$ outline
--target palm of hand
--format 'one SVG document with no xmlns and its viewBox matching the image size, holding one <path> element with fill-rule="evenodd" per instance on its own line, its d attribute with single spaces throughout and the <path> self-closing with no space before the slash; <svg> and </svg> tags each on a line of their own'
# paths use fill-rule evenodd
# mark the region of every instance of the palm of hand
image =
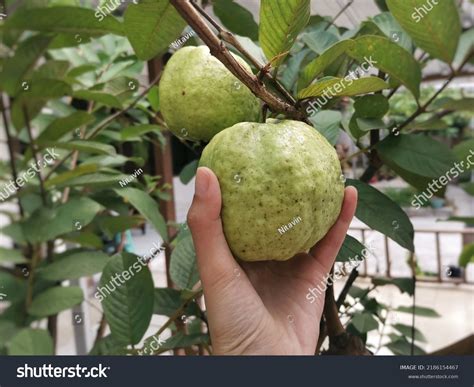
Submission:
<svg viewBox="0 0 474 387">
<path fill-rule="evenodd" d="M 357 199 L 357 192 L 353 189 L 347 189 L 339 218 L 325 237 L 307 254 L 299 254 L 290 260 L 283 262 L 237 262 L 233 257 L 225 239 L 220 218 L 221 200 L 220 191 L 216 177 L 210 170 L 201 167 L 197 173 L 196 194 L 191 208 L 188 214 L 188 220 L 192 233 L 203 287 L 214 354 L 313 354 L 319 334 L 319 326 L 324 304 L 324 296 L 320 296 L 312 303 L 305 297 L 309 289 L 323 283 L 341 246 L 354 213 Z M 206 190 L 198 189 L 198 184 L 202 184 L 207 179 Z"/>
</svg>

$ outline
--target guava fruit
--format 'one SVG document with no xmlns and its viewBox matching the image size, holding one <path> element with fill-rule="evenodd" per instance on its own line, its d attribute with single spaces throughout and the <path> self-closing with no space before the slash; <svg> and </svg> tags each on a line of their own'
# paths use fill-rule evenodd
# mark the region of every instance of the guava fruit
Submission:
<svg viewBox="0 0 474 387">
<path fill-rule="evenodd" d="M 218 132 L 239 122 L 246 121 L 258 121 L 260 102 L 243 83 L 238 80 L 218 59 L 211 55 L 208 46 L 199 46 L 197 47 L 185 47 L 178 50 L 167 63 L 160 81 L 159 90 L 160 110 L 170 130 L 179 137 L 188 140 L 199 140 L 208 141 Z M 250 67 L 242 58 L 234 56 L 245 68 L 251 71 Z"/>
<path fill-rule="evenodd" d="M 222 195 L 222 206 L 221 215 L 225 237 L 234 255 L 243 261 L 287 260 L 298 253 L 308 251 L 313 245 L 324 237 L 339 215 L 344 195 L 344 181 L 336 151 L 316 129 L 302 122 L 287 120 L 269 120 L 265 123 L 255 123 L 245 122 L 239 123 L 218 133 L 204 149 L 199 165 L 210 168 L 217 175 Z"/>
</svg>

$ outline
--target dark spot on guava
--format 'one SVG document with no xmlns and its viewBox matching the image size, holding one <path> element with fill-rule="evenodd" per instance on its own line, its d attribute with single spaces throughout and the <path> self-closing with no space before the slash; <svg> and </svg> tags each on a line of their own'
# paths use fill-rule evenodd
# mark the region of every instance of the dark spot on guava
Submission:
<svg viewBox="0 0 474 387">
<path fill-rule="evenodd" d="M 185 95 L 185 91 L 183 89 L 182 93 L 183 97 Z"/>
</svg>

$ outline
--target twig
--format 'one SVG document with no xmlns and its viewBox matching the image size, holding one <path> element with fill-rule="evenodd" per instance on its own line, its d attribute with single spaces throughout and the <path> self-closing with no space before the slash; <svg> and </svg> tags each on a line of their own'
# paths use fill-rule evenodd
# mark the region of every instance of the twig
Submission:
<svg viewBox="0 0 474 387">
<path fill-rule="evenodd" d="M 330 23 L 325 27 L 324 31 L 328 30 L 335 22 L 339 17 L 341 15 L 353 4 L 354 0 L 349 0 L 346 5 L 342 7 L 338 13 L 334 16 Z"/>
<path fill-rule="evenodd" d="M 26 106 L 24 104 L 22 107 L 25 124 L 31 145 L 33 157 L 35 161 L 37 167 L 39 167 L 38 151 L 35 140 L 34 141 L 32 130 L 29 119 L 29 117 Z M 39 169 L 36 174 L 38 178 L 39 182 L 40 191 L 43 205 L 47 205 L 46 191 L 45 191 L 43 179 Z"/>
<path fill-rule="evenodd" d="M 197 11 L 217 30 L 220 38 L 227 43 L 231 45 L 241 53 L 246 59 L 250 61 L 255 68 L 272 83 L 277 90 L 286 98 L 289 103 L 296 104 L 297 102 L 295 99 L 277 79 L 273 77 L 271 73 L 267 71 L 262 71 L 265 66 L 264 66 L 247 51 L 236 38 L 232 33 L 226 30 L 221 26 L 211 17 L 193 0 L 192 4 Z"/>
<path fill-rule="evenodd" d="M 153 336 L 158 336 L 166 330 L 170 324 L 182 315 L 185 309 L 190 302 L 194 299 L 202 295 L 202 289 L 199 289 L 191 294 L 180 306 L 169 318 L 165 323 Z"/>
<path fill-rule="evenodd" d="M 339 309 L 344 302 L 347 295 L 352 285 L 357 278 L 359 273 L 356 267 L 351 272 L 342 290 L 337 299 L 336 304 L 338 308 Z"/>
<path fill-rule="evenodd" d="M 212 55 L 221 61 L 227 69 L 250 89 L 254 95 L 258 97 L 266 103 L 272 111 L 282 113 L 291 118 L 299 120 L 304 120 L 305 116 L 304 112 L 300 111 L 294 106 L 282 100 L 268 91 L 255 75 L 249 72 L 238 62 L 225 45 L 223 41 L 218 38 L 207 24 L 200 14 L 189 0 L 169 0 L 180 14 L 188 23 L 209 48 Z"/>
</svg>

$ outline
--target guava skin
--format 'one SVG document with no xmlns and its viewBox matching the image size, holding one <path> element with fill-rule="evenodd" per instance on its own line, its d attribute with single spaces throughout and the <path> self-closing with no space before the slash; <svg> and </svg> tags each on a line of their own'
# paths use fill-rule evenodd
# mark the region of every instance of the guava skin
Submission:
<svg viewBox="0 0 474 387">
<path fill-rule="evenodd" d="M 172 132 L 183 139 L 195 141 L 208 141 L 218 132 L 239 122 L 246 121 L 258 121 L 260 106 L 259 99 L 225 67 L 218 59 L 211 55 L 208 46 L 200 46 L 196 47 L 185 47 L 178 50 L 167 63 L 160 81 L 159 90 L 160 109 L 165 121 Z M 247 63 L 239 57 L 234 57 L 246 68 L 251 71 Z"/>
<path fill-rule="evenodd" d="M 286 120 L 282 121 L 270 120 L 265 123 L 239 123 L 218 133 L 204 149 L 199 165 L 210 168 L 217 175 L 222 195 L 222 205 L 221 216 L 226 239 L 234 255 L 243 261 L 287 260 L 298 253 L 307 251 L 315 244 L 324 237 L 339 215 L 343 201 L 344 187 L 340 165 L 336 151 L 316 129 L 302 122 Z M 286 231 L 281 227 L 287 225 Z"/>
</svg>

